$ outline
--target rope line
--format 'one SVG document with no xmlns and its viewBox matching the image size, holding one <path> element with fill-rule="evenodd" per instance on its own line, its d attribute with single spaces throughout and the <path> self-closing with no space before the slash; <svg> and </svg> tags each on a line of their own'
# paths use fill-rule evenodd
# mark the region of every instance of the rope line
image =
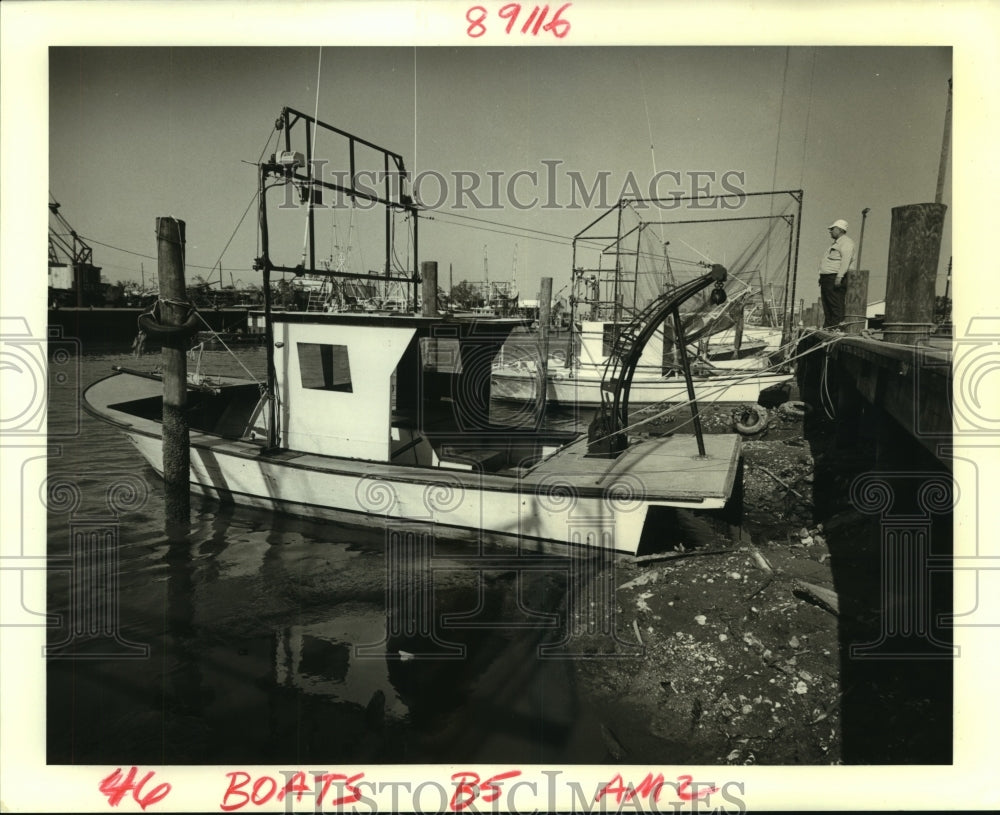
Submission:
<svg viewBox="0 0 1000 815">
<path fill-rule="evenodd" d="M 776 371 L 783 366 L 819 349 L 831 346 L 845 337 L 835 337 L 810 348 L 802 353 L 793 355 L 776 364 L 760 370 L 751 372 L 745 377 L 736 379 L 740 381 Z M 652 415 L 631 423 L 627 426 L 620 429 L 618 433 L 626 433 L 691 405 L 692 401 L 688 399 L 680 402 L 671 401 L 669 408 L 663 409 Z M 715 394 L 721 393 L 731 384 L 731 380 L 724 385 L 709 389 L 703 392 L 703 396 L 693 401 L 711 401 L 710 397 Z M 805 337 L 818 333 L 818 329 L 804 333 L 794 341 L 782 346 L 777 350 L 795 345 Z M 634 412 L 640 414 L 655 409 L 663 402 L 652 405 L 646 405 Z M 675 428 L 683 428 L 694 421 L 693 417 L 689 417 Z M 597 442 L 610 438 L 610 433 L 590 441 Z"/>
<path fill-rule="evenodd" d="M 221 344 L 225 349 L 258 386 L 263 384 L 244 364 L 231 348 L 222 339 L 219 332 L 215 331 L 195 307 L 195 312 L 200 320 L 213 335 L 213 338 Z"/>
</svg>

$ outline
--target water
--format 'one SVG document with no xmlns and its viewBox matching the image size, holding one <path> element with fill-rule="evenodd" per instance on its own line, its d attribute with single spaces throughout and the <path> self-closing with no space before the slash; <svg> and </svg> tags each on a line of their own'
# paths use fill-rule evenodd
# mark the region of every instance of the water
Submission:
<svg viewBox="0 0 1000 815">
<path fill-rule="evenodd" d="M 406 639 L 387 640 L 386 532 L 320 523 L 232 506 L 193 496 L 191 529 L 167 536 L 161 482 L 118 431 L 78 409 L 80 388 L 109 373 L 113 365 L 155 368 L 158 354 L 135 360 L 129 355 L 90 349 L 71 361 L 50 365 L 49 436 L 62 436 L 60 453 L 49 458 L 48 556 L 68 558 L 74 535 L 117 555 L 117 563 L 98 564 L 87 574 L 109 573 L 118 580 L 88 594 L 79 570 L 49 573 L 48 611 L 63 618 L 48 631 L 48 644 L 60 657 L 47 664 L 47 757 L 50 764 L 295 764 L 308 762 L 431 763 L 600 763 L 610 758 L 600 736 L 600 700 L 587 697 L 572 659 L 538 659 L 537 645 L 562 635 L 569 577 L 557 570 L 516 573 L 510 568 L 477 570 L 461 559 L 473 549 L 470 542 L 436 542 L 432 614 L 464 615 L 492 625 L 449 629 L 447 639 L 465 651 L 458 659 L 398 659 L 397 654 L 416 648 Z M 224 352 L 204 352 L 201 373 L 235 373 L 237 367 Z M 259 376 L 264 366 L 264 350 L 254 347 L 236 351 L 242 363 Z M 112 636 L 89 636 L 90 625 L 110 631 Z M 94 598 L 112 598 L 117 607 Z"/>
</svg>

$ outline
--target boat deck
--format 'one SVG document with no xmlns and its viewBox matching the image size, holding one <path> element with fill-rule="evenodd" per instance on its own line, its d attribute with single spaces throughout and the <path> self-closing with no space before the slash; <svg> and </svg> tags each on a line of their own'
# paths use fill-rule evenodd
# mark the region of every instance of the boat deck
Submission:
<svg viewBox="0 0 1000 815">
<path fill-rule="evenodd" d="M 559 483 L 583 493 L 593 490 L 620 490 L 651 500 L 706 502 L 726 501 L 732 492 L 740 454 L 740 438 L 734 434 L 704 436 L 706 456 L 699 456 L 696 438 L 692 435 L 678 435 L 645 439 L 634 443 L 617 458 L 611 459 L 587 456 L 586 438 L 572 444 L 545 459 L 520 476 L 523 483 Z"/>
</svg>

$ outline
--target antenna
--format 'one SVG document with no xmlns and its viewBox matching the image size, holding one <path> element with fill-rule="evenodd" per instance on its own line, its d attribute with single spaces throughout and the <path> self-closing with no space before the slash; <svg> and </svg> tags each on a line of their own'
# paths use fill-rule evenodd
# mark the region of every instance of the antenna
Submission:
<svg viewBox="0 0 1000 815">
<path fill-rule="evenodd" d="M 516 277 L 517 271 L 518 248 L 518 244 L 515 242 L 513 257 L 511 281 L 511 296 L 515 295 L 517 291 Z"/>
</svg>

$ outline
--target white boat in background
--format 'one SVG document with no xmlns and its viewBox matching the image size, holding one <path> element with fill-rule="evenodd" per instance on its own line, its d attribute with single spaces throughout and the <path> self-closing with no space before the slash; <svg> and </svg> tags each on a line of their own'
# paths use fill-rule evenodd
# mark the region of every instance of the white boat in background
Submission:
<svg viewBox="0 0 1000 815">
<path fill-rule="evenodd" d="M 696 400 L 700 403 L 733 403 L 756 402 L 763 389 L 789 382 L 792 375 L 743 368 L 737 369 L 716 369 L 711 374 L 701 367 L 698 373 L 692 377 Z M 602 400 L 602 368 L 585 369 L 581 366 L 576 369 L 550 371 L 546 377 L 546 398 L 548 404 L 566 406 L 598 406 Z M 630 386 L 630 404 L 648 406 L 668 403 L 687 402 L 689 398 L 686 379 L 681 371 L 672 371 L 665 375 L 655 376 L 638 372 Z M 520 402 L 533 401 L 541 397 L 540 374 L 526 367 L 520 371 L 509 367 L 494 369 L 492 376 L 492 399 L 503 402 Z"/>
<path fill-rule="evenodd" d="M 738 511 L 740 444 L 738 435 L 675 434 L 652 439 L 631 434 L 627 426 L 628 372 L 645 340 L 616 346 L 626 373 L 607 384 L 614 408 L 586 433 L 545 428 L 533 403 L 502 426 L 490 418 L 490 372 L 498 352 L 520 319 L 457 318 L 436 314 L 434 289 L 425 292 L 424 314 L 329 313 L 321 311 L 271 311 L 271 272 L 304 272 L 301 266 L 277 266 L 269 254 L 267 190 L 288 185 L 299 189 L 332 185 L 304 174 L 314 163 L 306 140 L 306 155 L 287 151 L 259 165 L 261 247 L 265 297 L 264 325 L 268 375 L 265 383 L 225 377 L 188 385 L 185 413 L 189 427 L 190 489 L 226 501 L 311 517 L 396 530 L 419 546 L 424 531 L 465 540 L 513 541 L 519 544 L 595 547 L 634 554 L 665 508 Z M 87 412 L 119 428 L 157 473 L 164 474 L 164 385 L 149 373 L 120 371 L 87 387 L 83 399 Z M 294 127 L 319 128 L 355 142 L 359 139 L 286 107 L 277 121 L 289 144 Z M 721 267 L 680 289 L 659 306 L 672 309 L 726 276 Z M 418 207 L 403 193 L 390 198 L 352 187 L 343 191 L 415 217 Z M 368 150 L 378 150 L 406 178 L 401 157 L 365 141 Z M 408 281 L 415 286 L 420 280 L 415 257 Z M 394 252 L 387 241 L 386 270 Z M 305 274 L 324 273 L 311 264 Z"/>
<path fill-rule="evenodd" d="M 565 350 L 550 356 L 545 376 L 547 403 L 560 406 L 596 406 L 602 403 L 602 389 L 617 324 L 609 321 L 582 321 L 572 340 L 576 350 L 567 365 Z M 707 403 L 756 402 L 762 389 L 791 381 L 791 373 L 771 371 L 769 357 L 761 355 L 732 361 L 694 362 L 691 370 L 696 400 Z M 652 405 L 690 400 L 682 366 L 664 357 L 663 332 L 655 332 L 645 347 L 631 383 L 629 402 L 633 405 Z M 541 396 L 541 373 L 537 360 L 528 352 L 519 357 L 506 350 L 502 360 L 492 371 L 492 399 L 503 402 L 533 402 Z"/>
<path fill-rule="evenodd" d="M 661 232 L 650 228 L 658 223 L 645 220 L 649 202 L 622 200 L 574 236 L 569 340 L 550 353 L 546 350 L 524 346 L 507 349 L 492 372 L 493 399 L 503 402 L 528 402 L 544 397 L 548 404 L 567 406 L 606 405 L 608 388 L 622 332 L 630 331 L 635 318 L 671 291 L 684 288 L 674 277 Z M 729 277 L 712 292 L 713 297 L 692 298 L 681 312 L 660 314 L 660 323 L 651 325 L 639 358 L 630 373 L 628 404 L 644 406 L 679 402 L 728 403 L 757 402 L 763 389 L 790 382 L 792 373 L 774 363 L 781 355 L 782 329 L 745 323 L 746 301 L 754 290 L 743 281 Z M 699 261 L 700 272 L 718 265 Z M 588 254 L 597 258 L 589 264 L 580 261 Z"/>
</svg>

